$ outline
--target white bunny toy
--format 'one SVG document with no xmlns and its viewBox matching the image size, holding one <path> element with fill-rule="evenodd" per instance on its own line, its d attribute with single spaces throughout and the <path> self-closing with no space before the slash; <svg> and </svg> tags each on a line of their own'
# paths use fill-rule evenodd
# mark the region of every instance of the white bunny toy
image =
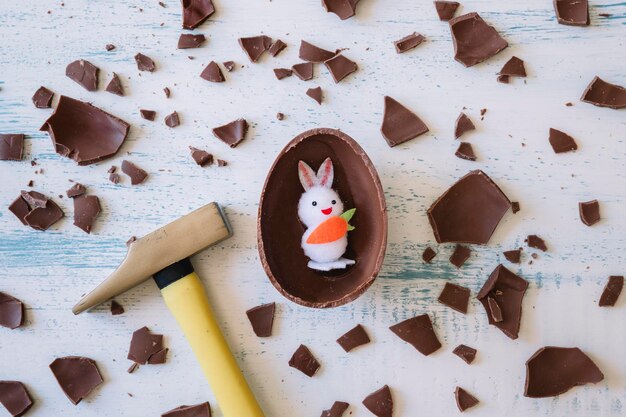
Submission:
<svg viewBox="0 0 626 417">
<path fill-rule="evenodd" d="M 348 266 L 355 264 L 354 260 L 343 258 L 348 243 L 347 236 L 348 231 L 355 229 L 348 222 L 354 214 L 355 208 L 343 213 L 344 206 L 337 192 L 331 188 L 334 180 L 334 171 L 331 159 L 327 158 L 321 165 L 316 175 L 311 166 L 300 160 L 298 166 L 299 179 L 305 191 L 300 198 L 298 206 L 298 216 L 307 228 L 301 240 L 301 245 L 305 254 L 311 260 L 307 263 L 309 268 L 322 271 L 329 271 L 335 269 L 344 269 Z"/>
</svg>

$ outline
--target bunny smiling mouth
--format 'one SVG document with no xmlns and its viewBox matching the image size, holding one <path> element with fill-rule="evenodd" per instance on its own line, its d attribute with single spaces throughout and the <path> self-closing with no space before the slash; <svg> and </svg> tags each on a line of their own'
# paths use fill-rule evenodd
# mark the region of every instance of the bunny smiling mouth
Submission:
<svg viewBox="0 0 626 417">
<path fill-rule="evenodd" d="M 326 209 L 323 209 L 321 210 L 324 215 L 328 215 L 331 214 L 331 213 L 333 209 L 334 208 L 330 207 Z"/>
</svg>

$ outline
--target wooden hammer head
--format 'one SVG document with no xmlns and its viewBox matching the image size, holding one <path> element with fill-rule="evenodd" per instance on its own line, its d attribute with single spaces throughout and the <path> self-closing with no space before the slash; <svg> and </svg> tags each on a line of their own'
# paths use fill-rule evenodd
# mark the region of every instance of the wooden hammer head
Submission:
<svg viewBox="0 0 626 417">
<path fill-rule="evenodd" d="M 205 248 L 228 238 L 233 234 L 228 222 L 219 205 L 214 202 L 202 207 L 143 237 L 132 242 L 129 246 L 127 256 L 117 269 L 97 287 L 78 302 L 72 310 L 74 314 L 78 314 L 102 303 L 122 293 L 148 279 L 155 273 L 172 264 L 196 253 Z"/>
</svg>

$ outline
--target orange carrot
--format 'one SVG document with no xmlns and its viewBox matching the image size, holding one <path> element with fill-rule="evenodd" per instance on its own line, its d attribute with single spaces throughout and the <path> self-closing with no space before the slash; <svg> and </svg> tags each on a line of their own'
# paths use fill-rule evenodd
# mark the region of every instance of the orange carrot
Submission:
<svg viewBox="0 0 626 417">
<path fill-rule="evenodd" d="M 333 242 L 345 236 L 348 230 L 348 223 L 344 218 L 337 216 L 333 216 L 320 224 L 309 236 L 306 241 L 307 244 L 321 244 Z"/>
</svg>

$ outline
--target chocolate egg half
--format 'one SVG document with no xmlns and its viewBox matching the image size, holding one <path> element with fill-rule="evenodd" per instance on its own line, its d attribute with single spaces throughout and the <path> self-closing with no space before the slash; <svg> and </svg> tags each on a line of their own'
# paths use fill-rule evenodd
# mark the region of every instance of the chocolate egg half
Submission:
<svg viewBox="0 0 626 417">
<path fill-rule="evenodd" d="M 336 129 L 320 128 L 304 132 L 291 141 L 279 154 L 268 174 L 260 199 L 258 221 L 258 247 L 262 264 L 270 280 L 280 293 L 293 302 L 309 307 L 324 308 L 340 306 L 356 299 L 373 283 L 382 265 L 386 248 L 388 226 L 385 200 L 383 190 L 375 168 L 363 149 L 349 136 Z M 349 223 L 356 228 L 348 233 L 348 245 L 344 257 L 355 260 L 355 264 L 346 268 L 324 272 L 312 269 L 307 266 L 309 260 L 301 246 L 301 241 L 307 227 L 298 219 L 298 201 L 304 191 L 298 176 L 298 163 L 303 160 L 316 171 L 328 156 L 332 160 L 334 171 L 333 189 L 339 194 L 346 210 L 356 207 L 356 213 Z"/>
</svg>

